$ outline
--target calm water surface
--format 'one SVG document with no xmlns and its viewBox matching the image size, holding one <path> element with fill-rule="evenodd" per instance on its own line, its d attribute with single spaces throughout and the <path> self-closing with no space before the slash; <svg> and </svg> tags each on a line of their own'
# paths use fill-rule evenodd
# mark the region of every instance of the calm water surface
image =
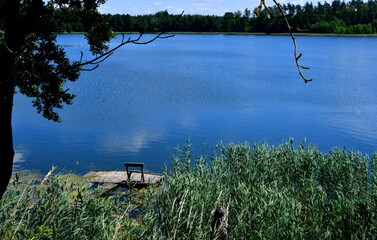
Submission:
<svg viewBox="0 0 377 240">
<path fill-rule="evenodd" d="M 145 46 L 129 45 L 119 50 L 95 71 L 83 73 L 78 82 L 66 85 L 77 95 L 72 106 L 68 106 L 59 112 L 63 120 L 60 124 L 43 119 L 32 106 L 31 100 L 19 94 L 16 95 L 14 111 L 14 137 L 16 152 L 15 168 L 20 169 L 36 169 L 44 173 L 54 165 L 80 173 L 93 169 L 121 169 L 123 161 L 143 161 L 148 169 L 159 173 L 169 162 L 169 157 L 178 144 L 182 146 L 189 136 L 198 155 L 206 151 L 211 153 L 215 144 L 221 142 L 266 142 L 276 145 L 286 141 L 292 136 L 298 144 L 305 137 L 308 143 L 316 144 L 320 150 L 327 152 L 335 146 L 359 150 L 370 155 L 377 150 L 377 47 L 377 38 L 298 37 L 299 48 L 303 55 L 301 63 L 312 68 L 304 71 L 306 76 L 315 80 L 305 85 L 297 73 L 295 66 L 291 38 L 284 36 L 181 35 L 172 38 L 158 41 Z M 58 40 L 65 48 L 72 60 L 78 60 L 82 50 L 88 58 L 86 42 L 82 35 L 59 35 Z M 79 159 L 80 165 L 74 167 Z"/>
</svg>

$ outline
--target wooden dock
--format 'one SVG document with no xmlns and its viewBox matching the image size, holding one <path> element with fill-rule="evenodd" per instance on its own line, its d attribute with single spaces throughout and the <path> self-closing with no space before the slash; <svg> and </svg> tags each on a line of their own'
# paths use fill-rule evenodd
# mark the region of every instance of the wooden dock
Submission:
<svg viewBox="0 0 377 240">
<path fill-rule="evenodd" d="M 142 188 L 159 183 L 164 177 L 160 174 L 145 173 L 142 167 L 142 171 L 134 171 L 128 170 L 128 166 L 133 166 L 137 164 L 133 163 L 125 163 L 127 170 L 125 171 L 119 170 L 107 171 L 101 170 L 97 170 L 91 171 L 84 175 L 90 182 L 100 184 L 101 192 L 103 194 L 107 193 L 113 190 L 118 187 L 125 187 Z"/>
</svg>

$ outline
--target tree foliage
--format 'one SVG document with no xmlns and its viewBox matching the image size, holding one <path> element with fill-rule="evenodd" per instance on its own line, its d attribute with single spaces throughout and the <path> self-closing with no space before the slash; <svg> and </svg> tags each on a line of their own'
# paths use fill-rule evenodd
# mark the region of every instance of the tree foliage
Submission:
<svg viewBox="0 0 377 240">
<path fill-rule="evenodd" d="M 1 29 L 11 28 L 10 24 L 14 24 L 15 30 L 10 29 L 6 32 L 5 41 L 2 42 L 12 54 L 15 58 L 13 74 L 15 87 L 24 95 L 34 98 L 33 103 L 39 113 L 48 119 L 59 121 L 59 117 L 54 109 L 63 107 L 63 104 L 71 104 L 74 97 L 63 85 L 68 81 L 77 81 L 81 69 L 77 62 L 71 62 L 67 57 L 62 47 L 57 44 L 56 39 L 56 34 L 54 34 L 56 22 L 80 22 L 82 30 L 86 32 L 85 36 L 90 47 L 90 51 L 94 54 L 101 54 L 108 49 L 107 44 L 113 36 L 113 34 L 108 25 L 101 15 L 97 10 L 98 5 L 105 1 L 80 1 L 74 0 L 58 1 L 56 0 L 45 3 L 42 1 L 25 1 L 20 2 L 19 9 L 13 23 L 9 23 Z M 1 1 L 2 11 L 8 10 L 11 6 L 5 6 L 6 1 Z M 9 31 L 17 31 L 18 33 L 12 35 Z M 1 25 L 4 25 L 4 18 Z M 11 44 L 16 41 L 18 44 Z"/>
<path fill-rule="evenodd" d="M 172 24 L 176 18 L 173 14 L 169 14 L 166 10 L 153 14 L 133 16 L 126 14 L 105 14 L 104 17 L 109 23 L 112 30 L 122 32 L 134 31 L 153 32 L 165 30 L 168 25 L 170 31 L 183 32 L 255 32 L 276 33 L 288 31 L 282 19 L 270 17 L 266 9 L 260 12 L 257 17 L 252 11 L 246 8 L 243 12 L 239 11 L 235 12 L 226 12 L 223 16 L 197 15 L 183 15 L 178 22 Z M 303 29 L 308 32 L 317 33 L 360 34 L 365 34 L 376 33 L 377 29 L 377 0 L 372 0 L 365 2 L 358 0 L 353 0 L 347 3 L 339 0 L 336 0 L 331 3 L 325 2 L 318 2 L 316 5 L 308 2 L 303 5 L 287 4 L 282 4 L 283 9 L 287 15 L 290 15 L 289 20 L 293 26 Z M 57 21 L 54 30 L 58 32 L 85 31 L 79 21 L 69 23 L 64 21 Z M 278 13 L 278 8 L 275 6 L 268 9 L 272 13 Z M 58 13 L 67 16 L 63 11 Z"/>
</svg>

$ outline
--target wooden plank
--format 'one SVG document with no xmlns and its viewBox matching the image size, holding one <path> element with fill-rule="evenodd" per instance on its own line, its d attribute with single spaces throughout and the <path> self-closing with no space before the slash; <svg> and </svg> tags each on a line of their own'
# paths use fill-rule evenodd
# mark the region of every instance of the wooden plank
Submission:
<svg viewBox="0 0 377 240">
<path fill-rule="evenodd" d="M 127 173 L 124 171 L 91 171 L 85 175 L 83 176 L 86 177 L 87 177 L 89 181 L 96 183 L 119 183 L 127 180 Z"/>
<path fill-rule="evenodd" d="M 106 194 L 118 187 L 123 187 L 142 188 L 152 185 L 156 184 L 162 180 L 163 176 L 159 174 L 144 173 L 143 169 L 144 167 L 144 163 L 125 163 L 126 171 L 117 170 L 109 171 L 93 170 L 84 175 L 87 180 L 93 183 L 98 183 L 100 188 L 101 194 Z M 141 171 L 128 170 L 128 167 L 140 167 Z"/>
<path fill-rule="evenodd" d="M 142 172 L 133 171 L 129 180 L 126 171 L 114 170 L 116 171 L 91 171 L 83 176 L 87 178 L 88 178 L 89 181 L 95 183 L 111 183 L 118 184 L 130 182 L 133 183 L 133 182 L 137 183 L 146 184 L 155 184 L 162 180 L 163 176 L 159 174 L 144 173 L 144 181 L 142 181 Z"/>
</svg>

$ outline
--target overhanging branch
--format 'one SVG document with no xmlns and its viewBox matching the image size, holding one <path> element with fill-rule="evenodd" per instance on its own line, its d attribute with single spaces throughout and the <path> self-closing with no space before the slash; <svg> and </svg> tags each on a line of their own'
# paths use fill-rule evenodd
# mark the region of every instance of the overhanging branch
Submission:
<svg viewBox="0 0 377 240">
<path fill-rule="evenodd" d="M 122 38 L 121 43 L 117 45 L 117 46 L 90 60 L 83 62 L 82 61 L 83 57 L 83 53 L 81 51 L 81 56 L 79 61 L 76 66 L 77 67 L 81 68 L 81 71 L 91 71 L 97 68 L 101 62 L 105 61 L 108 58 L 118 49 L 127 44 L 145 45 L 153 42 L 158 39 L 165 39 L 170 38 L 176 36 L 173 34 L 164 35 L 167 33 L 165 32 L 161 32 L 155 36 L 151 39 L 147 41 L 141 41 L 143 34 L 144 33 L 140 33 L 135 39 L 131 39 L 131 37 L 125 38 L 125 34 L 121 32 Z M 178 20 L 184 13 L 183 11 L 175 20 L 172 24 L 175 24 Z M 86 66 L 92 66 L 94 67 L 84 68 Z"/>
<path fill-rule="evenodd" d="M 304 76 L 302 69 L 309 69 L 309 67 L 305 67 L 300 64 L 299 60 L 302 56 L 302 53 L 298 54 L 298 48 L 296 39 L 293 33 L 293 29 L 294 29 L 290 24 L 287 17 L 291 16 L 290 14 L 286 14 L 283 9 L 281 5 L 275 0 L 273 0 L 274 3 L 277 7 L 281 15 L 280 16 L 276 16 L 272 14 L 272 13 L 268 7 L 265 3 L 265 0 L 261 0 L 259 5 L 255 11 L 253 12 L 257 15 L 257 17 L 263 6 L 266 10 L 268 14 L 271 18 L 283 18 L 287 27 L 292 40 L 294 45 L 294 52 L 295 62 L 298 69 L 299 74 L 304 81 L 306 83 L 311 81 L 314 79 L 310 79 Z M 294 28 L 298 31 L 304 31 L 298 28 Z"/>
<path fill-rule="evenodd" d="M 134 39 L 128 38 L 126 41 L 125 36 L 122 32 L 121 34 L 122 38 L 121 43 L 119 44 L 115 47 L 96 57 L 90 60 L 83 62 L 82 61 L 83 56 L 82 52 L 81 55 L 80 60 L 76 66 L 82 68 L 82 71 L 91 71 L 98 67 L 99 64 L 104 61 L 108 58 L 118 49 L 127 44 L 134 44 L 143 45 L 151 43 L 154 41 L 158 39 L 163 39 L 170 38 L 174 36 L 173 34 L 165 36 L 162 35 L 166 33 L 160 33 L 151 39 L 147 41 L 141 42 L 143 41 L 140 41 L 143 35 L 141 32 L 138 37 Z M 92 65 L 96 65 L 92 68 L 91 68 L 86 69 L 82 67 L 86 66 L 90 66 Z"/>
</svg>

